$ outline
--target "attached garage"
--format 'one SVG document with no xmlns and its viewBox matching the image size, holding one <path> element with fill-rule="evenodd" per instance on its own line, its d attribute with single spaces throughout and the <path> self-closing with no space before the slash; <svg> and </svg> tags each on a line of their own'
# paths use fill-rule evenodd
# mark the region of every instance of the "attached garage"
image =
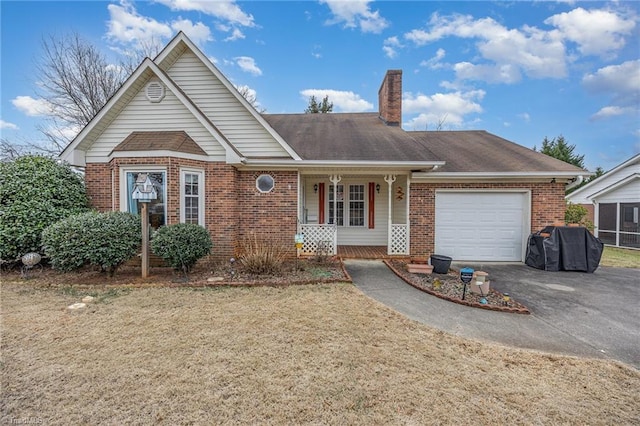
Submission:
<svg viewBox="0 0 640 426">
<path fill-rule="evenodd" d="M 525 243 L 530 229 L 530 195 L 529 191 L 505 192 L 441 191 L 437 191 L 435 205 L 435 253 L 452 257 L 456 261 L 523 261 Z"/>
</svg>

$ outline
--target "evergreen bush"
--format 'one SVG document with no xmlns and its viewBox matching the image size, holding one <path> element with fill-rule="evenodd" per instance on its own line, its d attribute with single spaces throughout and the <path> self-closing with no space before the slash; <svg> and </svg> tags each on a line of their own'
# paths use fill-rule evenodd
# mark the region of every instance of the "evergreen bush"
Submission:
<svg viewBox="0 0 640 426">
<path fill-rule="evenodd" d="M 167 264 L 178 270 L 188 273 L 198 260 L 210 253 L 212 246 L 211 238 L 209 233 L 204 227 L 194 224 L 182 223 L 161 227 L 156 231 L 151 240 L 151 249 L 154 254 L 163 258 Z"/>
<path fill-rule="evenodd" d="M 106 213 L 88 212 L 64 219 L 46 228 L 42 234 L 42 240 L 45 252 L 49 256 L 53 268 L 62 271 L 73 271 L 87 265 L 98 266 L 112 277 L 121 265 L 136 254 L 141 243 L 141 233 L 140 220 L 138 216 L 124 212 L 110 212 Z"/>
<path fill-rule="evenodd" d="M 72 170 L 69 165 L 60 163 L 49 157 L 28 155 L 9 162 L 0 163 L 0 260 L 9 263 L 15 263 L 27 252 L 38 252 L 42 254 L 41 243 L 41 234 L 45 227 L 59 220 L 89 210 L 88 201 L 82 176 Z"/>
</svg>

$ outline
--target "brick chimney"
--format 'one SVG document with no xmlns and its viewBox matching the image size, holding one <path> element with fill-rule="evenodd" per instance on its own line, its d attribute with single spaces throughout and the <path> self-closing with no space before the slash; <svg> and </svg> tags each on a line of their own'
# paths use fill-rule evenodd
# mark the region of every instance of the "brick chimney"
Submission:
<svg viewBox="0 0 640 426">
<path fill-rule="evenodd" d="M 388 70 L 385 76 L 378 93 L 379 99 L 379 117 L 384 121 L 386 125 L 393 126 L 400 126 L 402 118 L 402 70 Z"/>
</svg>

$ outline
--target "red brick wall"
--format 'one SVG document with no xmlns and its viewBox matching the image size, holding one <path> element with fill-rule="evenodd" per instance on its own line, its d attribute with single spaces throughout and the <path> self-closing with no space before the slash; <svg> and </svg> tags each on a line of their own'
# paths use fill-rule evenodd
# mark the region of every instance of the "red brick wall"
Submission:
<svg viewBox="0 0 640 426">
<path fill-rule="evenodd" d="M 399 126 L 401 124 L 402 114 L 402 70 L 388 70 L 385 76 L 378 93 L 379 111 L 379 115 L 387 125 Z"/>
<path fill-rule="evenodd" d="M 120 168 L 124 166 L 145 165 L 156 165 L 167 169 L 167 224 L 180 223 L 180 167 L 187 167 L 205 170 L 205 227 L 210 231 L 214 245 L 213 252 L 214 257 L 228 258 L 236 254 L 243 237 L 253 232 L 261 236 L 267 235 L 290 240 L 293 254 L 293 238 L 297 228 L 297 172 L 239 172 L 233 167 L 221 162 L 215 163 L 175 158 L 158 157 L 114 159 L 108 164 L 88 163 L 85 172 L 85 180 L 91 204 L 100 211 L 120 210 L 119 195 Z M 262 173 L 270 173 L 275 179 L 275 189 L 269 193 L 261 193 L 256 189 L 255 178 Z"/>
<path fill-rule="evenodd" d="M 411 205 L 410 218 L 411 245 L 410 251 L 413 256 L 427 256 L 433 253 L 435 241 L 435 189 L 526 189 L 531 191 L 531 232 L 535 232 L 546 226 L 559 222 L 564 222 L 565 202 L 564 195 L 564 184 L 560 183 L 488 183 L 484 184 L 468 183 L 453 184 L 433 183 L 412 183 L 410 187 L 410 201 Z"/>
<path fill-rule="evenodd" d="M 291 247 L 291 254 L 295 255 L 294 238 L 297 228 L 297 199 L 298 177 L 297 172 L 285 171 L 272 172 L 268 171 L 258 172 L 240 172 L 238 182 L 238 200 L 240 205 L 238 237 L 240 243 L 245 238 L 254 234 L 260 237 L 268 238 L 280 243 Z M 269 174 L 275 178 L 275 188 L 269 193 L 261 193 L 256 187 L 256 178 L 262 174 Z"/>
</svg>

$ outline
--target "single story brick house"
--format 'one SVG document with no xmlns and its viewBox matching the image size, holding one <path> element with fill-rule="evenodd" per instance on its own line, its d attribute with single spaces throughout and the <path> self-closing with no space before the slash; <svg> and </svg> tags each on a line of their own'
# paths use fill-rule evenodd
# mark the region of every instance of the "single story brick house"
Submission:
<svg viewBox="0 0 640 426">
<path fill-rule="evenodd" d="M 640 249 L 640 153 L 618 165 L 603 175 L 576 190 L 565 197 L 570 203 L 583 205 L 590 212 L 588 217 L 595 225 L 594 234 L 602 240 L 605 244 L 620 247 Z"/>
<path fill-rule="evenodd" d="M 159 198 L 150 205 L 150 222 L 154 227 L 181 222 L 200 223 L 212 234 L 215 255 L 232 257 L 245 237 L 253 233 L 291 239 L 292 247 L 295 233 L 304 233 L 303 253 L 314 253 L 321 241 L 334 254 L 339 246 L 385 246 L 388 254 L 424 256 L 434 253 L 452 256 L 456 260 L 497 261 L 523 261 L 528 233 L 565 218 L 564 187 L 586 171 L 531 150 L 484 131 L 443 131 L 405 132 L 401 127 L 402 71 L 388 70 L 379 90 L 379 113 L 281 114 L 260 114 L 240 95 L 230 82 L 182 32 L 178 34 L 153 61 L 147 57 L 102 109 L 61 154 L 61 159 L 84 169 L 87 190 L 94 207 L 102 211 L 118 210 L 138 212 L 131 194 L 139 173 L 147 174 L 155 184 Z"/>
</svg>

